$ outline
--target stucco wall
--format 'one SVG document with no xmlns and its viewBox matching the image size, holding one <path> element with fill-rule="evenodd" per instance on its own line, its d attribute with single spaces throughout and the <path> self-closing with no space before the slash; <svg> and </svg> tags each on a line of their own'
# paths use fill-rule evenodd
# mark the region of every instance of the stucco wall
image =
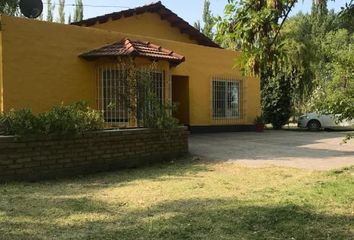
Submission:
<svg viewBox="0 0 354 240">
<path fill-rule="evenodd" d="M 111 20 L 105 23 L 93 25 L 89 27 L 91 27 L 108 30 L 120 32 L 124 32 L 156 38 L 166 39 L 190 43 L 196 43 L 196 41 L 190 39 L 188 35 L 180 32 L 180 30 L 176 27 L 172 27 L 168 21 L 162 20 L 159 14 L 155 13 L 146 13 L 140 14 L 129 17 L 124 17 L 118 20 L 114 21 Z"/>
<path fill-rule="evenodd" d="M 36 112 L 45 111 L 53 105 L 62 102 L 68 103 L 79 100 L 88 100 L 92 106 L 96 106 L 96 63 L 83 60 L 78 57 L 79 54 L 120 40 L 125 37 L 150 41 L 185 56 L 187 60 L 178 66 L 170 69 L 167 73 L 175 75 L 189 76 L 190 114 L 190 125 L 205 125 L 220 124 L 211 120 L 211 80 L 213 76 L 228 76 L 243 81 L 245 101 L 244 106 L 246 115 L 244 119 L 232 121 L 228 124 L 252 124 L 254 119 L 260 112 L 260 87 L 258 79 L 242 76 L 241 72 L 233 67 L 238 54 L 234 52 L 220 49 L 173 41 L 97 29 L 43 22 L 32 20 L 3 16 L 3 43 L 4 111 L 14 108 L 30 107 Z M 166 62 L 160 64 L 166 66 Z"/>
</svg>

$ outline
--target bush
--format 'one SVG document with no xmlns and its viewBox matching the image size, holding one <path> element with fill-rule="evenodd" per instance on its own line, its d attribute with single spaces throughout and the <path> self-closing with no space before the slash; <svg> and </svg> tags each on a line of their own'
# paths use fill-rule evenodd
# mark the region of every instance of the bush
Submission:
<svg viewBox="0 0 354 240">
<path fill-rule="evenodd" d="M 283 74 L 279 74 L 276 76 L 270 77 L 263 79 L 262 92 L 262 103 L 263 115 L 266 123 L 271 123 L 274 129 L 279 129 L 288 122 L 291 114 L 291 91 L 290 80 Z"/>
<path fill-rule="evenodd" d="M 146 97 L 140 102 L 138 110 L 140 113 L 139 125 L 147 128 L 168 129 L 172 129 L 178 127 L 178 120 L 171 115 L 176 110 L 176 106 L 172 104 L 167 103 L 163 103 L 158 99 L 154 93 L 148 92 Z"/>
<path fill-rule="evenodd" d="M 103 128 L 103 121 L 101 115 L 95 110 L 89 108 L 86 102 L 78 102 L 67 106 L 61 105 L 53 107 L 51 111 L 38 115 L 43 127 L 43 131 L 45 134 L 66 135 L 78 134 L 83 132 L 97 130 Z"/>
<path fill-rule="evenodd" d="M 11 110 L 10 112 L 6 113 L 0 113 L 0 134 L 9 135 L 26 135 L 37 134 L 41 132 L 40 125 L 41 125 L 39 119 L 34 115 L 30 109 L 22 109 L 20 110 Z"/>
<path fill-rule="evenodd" d="M 1 114 L 0 119 L 0 133 L 7 135 L 73 135 L 88 131 L 98 130 L 103 128 L 103 120 L 99 112 L 90 108 L 86 102 L 77 102 L 67 106 L 62 104 L 54 107 L 49 111 L 35 116 L 29 109 L 17 110 L 18 111 L 12 110 L 10 112 Z"/>
</svg>

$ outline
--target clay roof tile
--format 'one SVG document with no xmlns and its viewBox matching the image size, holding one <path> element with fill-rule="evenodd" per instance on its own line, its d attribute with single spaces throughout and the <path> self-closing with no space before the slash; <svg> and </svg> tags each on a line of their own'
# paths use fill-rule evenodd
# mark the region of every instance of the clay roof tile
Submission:
<svg viewBox="0 0 354 240">
<path fill-rule="evenodd" d="M 163 48 L 160 46 L 149 42 L 139 41 L 135 40 L 133 41 L 127 38 L 126 38 L 121 41 L 81 54 L 80 57 L 89 60 L 96 59 L 100 57 L 108 57 L 131 56 L 138 56 L 150 58 L 156 60 L 166 60 L 174 64 L 179 64 L 185 61 L 185 57 L 170 50 Z"/>
</svg>

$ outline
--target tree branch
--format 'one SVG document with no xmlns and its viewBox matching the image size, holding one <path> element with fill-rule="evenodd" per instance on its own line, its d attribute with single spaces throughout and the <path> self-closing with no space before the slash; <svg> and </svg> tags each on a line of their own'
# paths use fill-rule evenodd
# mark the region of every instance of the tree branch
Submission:
<svg viewBox="0 0 354 240">
<path fill-rule="evenodd" d="M 293 0 L 291 4 L 282 21 L 276 33 L 276 34 L 272 40 L 272 41 L 269 46 L 269 48 L 274 44 L 277 38 L 280 33 L 280 31 L 282 28 L 292 9 L 297 1 L 298 0 Z"/>
</svg>

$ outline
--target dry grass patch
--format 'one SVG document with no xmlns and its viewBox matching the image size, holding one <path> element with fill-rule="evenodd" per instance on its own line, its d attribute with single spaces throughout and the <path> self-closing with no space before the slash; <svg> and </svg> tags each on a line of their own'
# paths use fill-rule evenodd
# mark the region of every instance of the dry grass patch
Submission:
<svg viewBox="0 0 354 240">
<path fill-rule="evenodd" d="M 246 168 L 230 163 L 215 163 L 187 160 L 182 162 L 165 164 L 142 169 L 121 171 L 74 179 L 36 183 L 13 183 L 0 186 L 0 239 L 167 239 L 201 239 L 205 240 L 224 239 L 354 239 L 354 167 L 339 171 L 325 172 L 314 172 L 283 168 Z"/>
</svg>

